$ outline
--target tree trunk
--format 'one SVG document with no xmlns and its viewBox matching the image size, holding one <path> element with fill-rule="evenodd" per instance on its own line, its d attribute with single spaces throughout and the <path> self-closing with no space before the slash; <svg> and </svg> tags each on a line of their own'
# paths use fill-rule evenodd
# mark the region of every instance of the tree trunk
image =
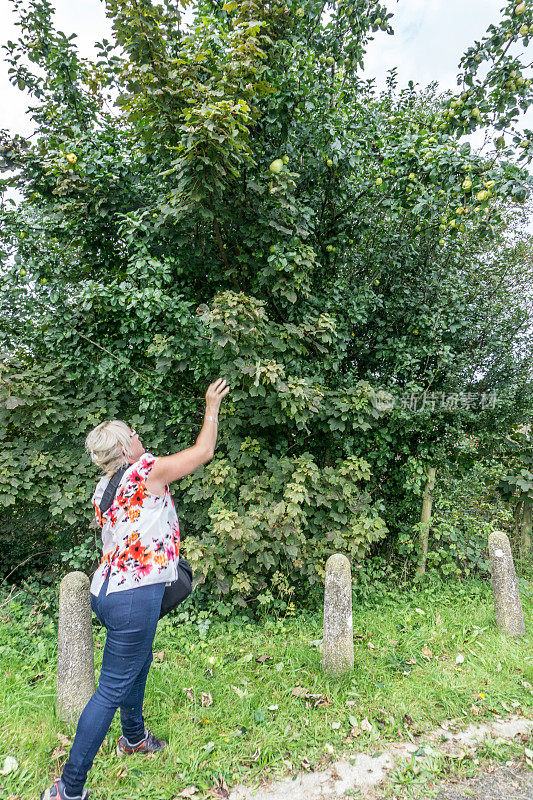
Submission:
<svg viewBox="0 0 533 800">
<path fill-rule="evenodd" d="M 526 558 L 530 556 L 532 552 L 532 502 L 528 499 L 524 499 L 521 527 L 521 531 L 520 554 L 521 558 Z"/>
<path fill-rule="evenodd" d="M 428 478 L 424 493 L 420 525 L 420 533 L 419 537 L 420 547 L 420 557 L 418 566 L 415 574 L 420 577 L 425 574 L 428 549 L 429 529 L 429 524 L 431 516 L 432 504 L 433 498 L 432 493 L 434 488 L 435 482 L 436 469 L 431 466 L 428 470 Z"/>
</svg>

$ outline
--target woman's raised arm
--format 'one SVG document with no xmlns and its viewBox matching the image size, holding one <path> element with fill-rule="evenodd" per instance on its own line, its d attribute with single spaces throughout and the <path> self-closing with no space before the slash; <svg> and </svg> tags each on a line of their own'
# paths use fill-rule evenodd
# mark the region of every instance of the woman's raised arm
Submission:
<svg viewBox="0 0 533 800">
<path fill-rule="evenodd" d="M 216 445 L 218 424 L 218 412 L 222 399 L 226 396 L 230 389 L 225 380 L 220 378 L 208 386 L 206 394 L 206 409 L 203 426 L 194 445 L 172 455 L 159 458 L 153 467 L 146 481 L 146 488 L 151 494 L 158 495 L 163 494 L 165 485 L 184 477 L 212 459 Z"/>
</svg>

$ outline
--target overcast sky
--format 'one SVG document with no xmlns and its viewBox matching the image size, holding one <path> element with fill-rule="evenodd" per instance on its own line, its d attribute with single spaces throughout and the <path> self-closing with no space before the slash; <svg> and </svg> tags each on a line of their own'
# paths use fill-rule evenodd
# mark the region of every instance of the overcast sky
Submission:
<svg viewBox="0 0 533 800">
<path fill-rule="evenodd" d="M 456 89 L 457 66 L 464 50 L 476 40 L 480 40 L 490 23 L 498 21 L 500 8 L 505 4 L 505 0 L 428 0 L 388 0 L 388 8 L 395 14 L 392 23 L 395 30 L 394 37 L 379 31 L 369 48 L 366 60 L 365 77 L 375 77 L 379 86 L 383 86 L 387 72 L 393 66 L 398 67 L 399 86 L 405 86 L 410 79 L 423 86 L 436 79 L 442 89 Z M 110 24 L 105 15 L 104 2 L 96 0 L 51 0 L 57 9 L 56 16 L 57 27 L 68 34 L 76 32 L 81 55 L 91 56 L 95 53 L 93 43 L 106 37 L 111 39 Z M 0 68 L 0 127 L 23 134 L 32 133 L 31 121 L 26 113 L 27 96 L 9 84 L 6 64 L 2 61 Z M 2 43 L 18 36 L 10 0 L 0 0 L 0 27 Z M 533 112 L 529 111 L 526 123 L 528 128 L 533 126 Z M 188 11 L 184 19 L 190 18 L 192 12 Z"/>
</svg>

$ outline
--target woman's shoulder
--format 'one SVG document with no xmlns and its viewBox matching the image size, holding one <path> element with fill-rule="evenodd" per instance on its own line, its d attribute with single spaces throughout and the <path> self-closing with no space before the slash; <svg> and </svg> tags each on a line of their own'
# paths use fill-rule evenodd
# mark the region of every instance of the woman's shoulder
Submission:
<svg viewBox="0 0 533 800">
<path fill-rule="evenodd" d="M 156 456 L 151 453 L 145 452 L 137 461 L 128 468 L 127 473 L 129 475 L 133 475 L 137 473 L 145 474 L 150 471 L 153 466 L 159 457 Z"/>
</svg>

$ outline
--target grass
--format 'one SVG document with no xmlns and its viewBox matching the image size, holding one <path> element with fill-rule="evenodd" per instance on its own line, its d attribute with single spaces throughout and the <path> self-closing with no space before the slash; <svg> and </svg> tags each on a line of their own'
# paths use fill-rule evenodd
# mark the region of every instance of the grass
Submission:
<svg viewBox="0 0 533 800">
<path fill-rule="evenodd" d="M 514 641 L 496 631 L 490 583 L 472 582 L 448 586 L 428 585 L 371 593 L 367 602 L 354 604 L 355 670 L 340 678 L 330 678 L 321 673 L 319 643 L 322 633 L 321 614 L 297 613 L 292 617 L 267 616 L 259 623 L 245 621 L 185 623 L 168 617 L 160 623 L 154 644 L 156 655 L 149 677 L 145 701 L 145 720 L 155 733 L 169 740 L 169 747 L 161 757 L 117 759 L 114 750 L 120 730 L 118 713 L 87 779 L 93 800 L 171 800 L 192 785 L 198 789 L 197 797 L 239 783 L 256 784 L 265 777 L 293 773 L 302 768 L 318 768 L 334 758 L 360 750 L 379 752 L 388 740 L 409 738 L 451 718 L 466 723 L 512 713 L 530 716 L 533 709 L 533 595 L 531 583 L 522 582 L 522 599 L 528 635 Z M 18 769 L 0 778 L 0 798 L 35 799 L 60 771 L 69 749 L 57 736 L 72 738 L 76 729 L 59 721 L 55 714 L 56 631 L 53 623 L 12 603 L 0 612 L 0 767 L 8 755 L 18 760 Z M 95 660 L 98 671 L 106 632 L 95 622 Z M 371 730 L 361 730 L 362 720 L 370 722 Z M 349 735 L 356 723 L 361 733 Z"/>
</svg>

